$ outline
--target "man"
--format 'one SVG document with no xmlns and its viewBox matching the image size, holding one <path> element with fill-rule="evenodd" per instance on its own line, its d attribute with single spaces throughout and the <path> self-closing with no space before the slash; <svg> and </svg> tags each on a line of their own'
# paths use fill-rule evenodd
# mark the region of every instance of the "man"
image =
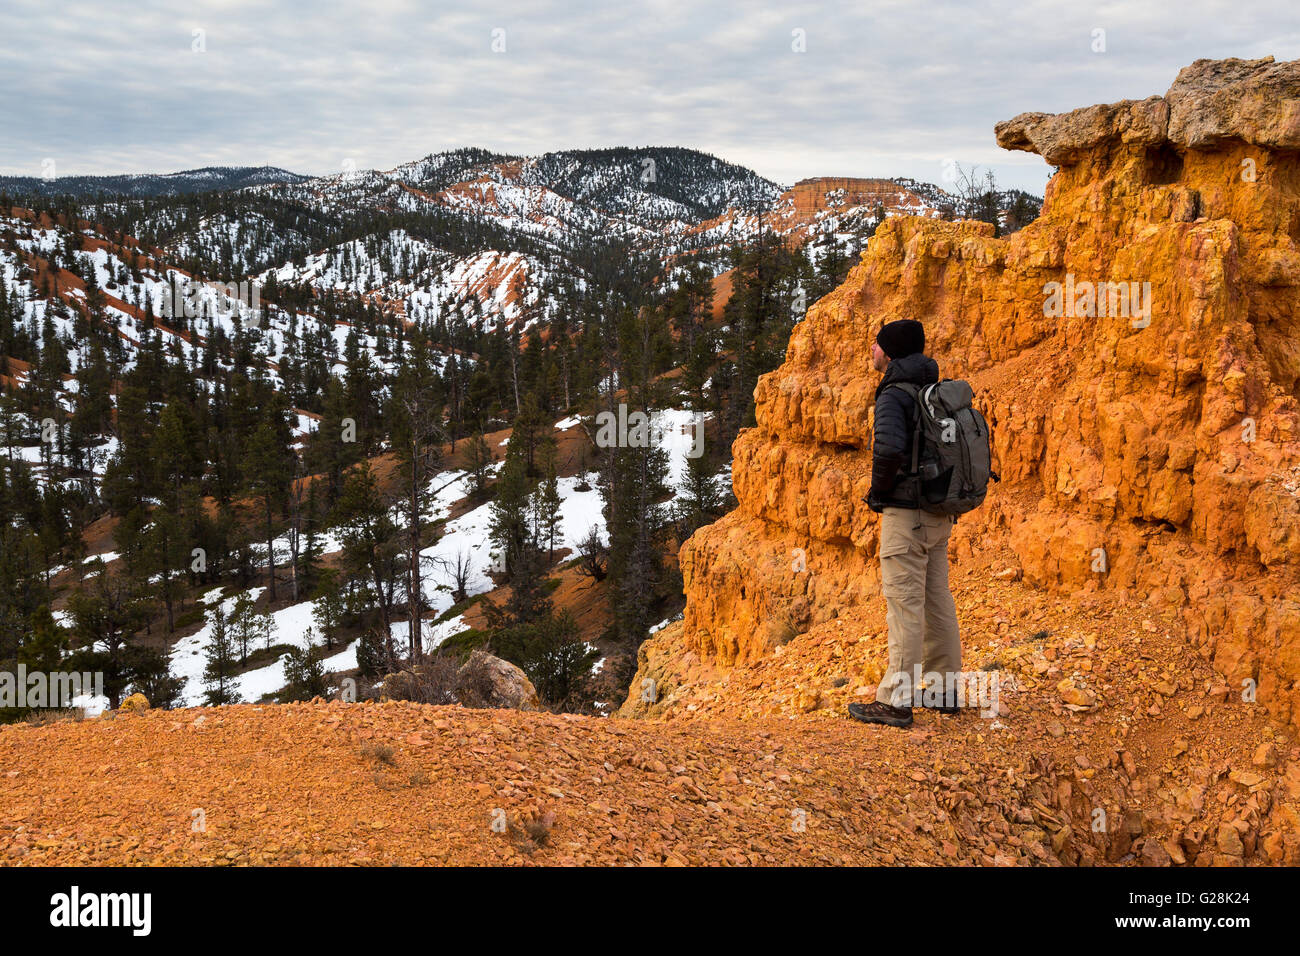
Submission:
<svg viewBox="0 0 1300 956">
<path fill-rule="evenodd" d="M 955 605 L 948 586 L 948 542 L 954 518 L 921 510 L 918 479 L 910 474 L 913 439 L 918 409 L 910 391 L 890 386 L 900 382 L 922 387 L 939 381 L 938 363 L 924 354 L 925 340 L 921 322 L 900 319 L 883 325 L 872 348 L 873 367 L 884 375 L 875 395 L 872 484 L 867 500 L 870 507 L 881 515 L 880 554 L 882 588 L 887 604 L 889 667 L 878 687 L 875 702 L 849 704 L 850 716 L 864 722 L 899 727 L 912 726 L 912 705 L 921 696 L 915 684 L 918 663 L 922 674 L 936 672 L 951 681 L 960 670 L 961 648 Z M 956 713 L 956 693 L 944 693 L 940 713 Z"/>
</svg>

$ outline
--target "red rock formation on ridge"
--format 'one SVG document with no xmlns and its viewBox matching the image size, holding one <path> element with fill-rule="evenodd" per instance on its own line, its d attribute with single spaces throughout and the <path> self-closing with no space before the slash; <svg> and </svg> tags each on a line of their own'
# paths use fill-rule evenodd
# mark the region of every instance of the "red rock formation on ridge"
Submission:
<svg viewBox="0 0 1300 956">
<path fill-rule="evenodd" d="M 780 202 L 789 206 L 790 214 L 797 220 L 812 219 L 821 213 L 842 211 L 857 206 L 875 207 L 877 203 L 893 213 L 906 211 L 929 217 L 939 216 L 939 210 L 932 208 L 918 195 L 893 180 L 843 177 L 817 177 L 799 181 L 782 195 Z"/>
<path fill-rule="evenodd" d="M 737 511 L 696 533 L 682 549 L 686 639 L 700 659 L 724 665 L 763 659 L 793 636 L 878 598 L 877 519 L 863 501 L 869 482 L 871 411 L 877 376 L 869 367 L 870 343 L 882 323 L 901 317 L 921 318 L 943 375 L 970 379 L 989 417 L 1002 476 L 984 508 L 959 522 L 954 538 L 956 558 L 1010 545 L 1028 582 L 1062 596 L 1100 588 L 1175 614 L 1185 637 L 1235 688 L 1254 680 L 1259 698 L 1281 721 L 1300 722 L 1300 255 L 1300 63 L 1201 60 L 1182 70 L 1167 95 L 1051 115 L 1026 113 L 996 128 L 1001 146 L 1038 152 L 1057 166 L 1040 219 L 1004 240 L 982 223 L 890 218 L 841 288 L 814 305 L 792 336 L 784 365 L 758 382 L 756 427 L 742 433 L 733 447 Z M 1121 315 L 1119 296 L 1103 285 L 1103 308 L 1085 292 L 1102 283 L 1123 283 L 1138 296 Z M 1052 282 L 1075 295 L 1052 308 Z"/>
<path fill-rule="evenodd" d="M 802 180 L 784 192 L 762 219 L 762 226 L 801 243 L 813 237 L 829 218 L 850 215 L 873 215 L 878 207 L 890 215 L 917 215 L 936 219 L 942 212 L 907 187 L 893 180 L 844 177 L 817 177 Z M 723 215 L 704 221 L 686 231 L 690 235 L 722 235 L 734 230 L 757 230 L 760 219 L 751 212 L 729 208 Z"/>
</svg>

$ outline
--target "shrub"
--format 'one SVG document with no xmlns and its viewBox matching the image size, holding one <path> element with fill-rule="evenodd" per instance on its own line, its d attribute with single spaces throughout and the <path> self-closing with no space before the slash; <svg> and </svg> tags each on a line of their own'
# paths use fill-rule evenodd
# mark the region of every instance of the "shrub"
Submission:
<svg viewBox="0 0 1300 956">
<path fill-rule="evenodd" d="M 383 636 L 377 629 L 370 628 L 363 633 L 358 646 L 357 654 L 358 668 L 363 676 L 372 678 L 380 676 L 388 670 L 388 655 Z"/>
<path fill-rule="evenodd" d="M 455 702 L 455 685 L 459 668 L 456 660 L 449 656 L 439 655 L 411 669 L 388 675 L 380 689 L 380 696 L 396 700 L 405 700 L 430 704 L 449 704 Z"/>
</svg>

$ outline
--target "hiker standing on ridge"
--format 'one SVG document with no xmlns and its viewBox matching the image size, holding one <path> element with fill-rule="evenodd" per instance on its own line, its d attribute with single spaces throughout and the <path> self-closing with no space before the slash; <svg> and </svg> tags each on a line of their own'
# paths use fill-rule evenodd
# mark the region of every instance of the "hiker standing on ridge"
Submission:
<svg viewBox="0 0 1300 956">
<path fill-rule="evenodd" d="M 971 386 L 961 381 L 940 381 L 937 362 L 925 355 L 925 333 L 920 321 L 905 319 L 886 323 L 872 346 L 872 366 L 884 375 L 875 393 L 872 484 L 866 503 L 882 516 L 879 548 L 882 588 L 887 604 L 888 668 L 879 685 L 875 702 L 849 704 L 850 717 L 865 722 L 906 728 L 913 723 L 912 706 L 934 706 L 942 713 L 957 713 L 956 684 L 961 665 L 961 645 L 956 611 L 948 580 L 948 540 L 957 516 L 982 502 L 990 473 L 988 429 L 980 413 L 971 407 Z M 928 688 L 923 703 L 917 677 L 937 673 L 945 683 L 941 688 Z"/>
</svg>

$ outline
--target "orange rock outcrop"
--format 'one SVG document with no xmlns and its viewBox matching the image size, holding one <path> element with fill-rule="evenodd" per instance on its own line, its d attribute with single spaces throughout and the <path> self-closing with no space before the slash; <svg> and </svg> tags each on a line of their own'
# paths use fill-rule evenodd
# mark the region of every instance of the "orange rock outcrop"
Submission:
<svg viewBox="0 0 1300 956">
<path fill-rule="evenodd" d="M 1001 146 L 1039 153 L 1056 166 L 1040 219 L 1005 239 L 995 239 L 988 224 L 901 217 L 885 221 L 842 287 L 815 304 L 792 334 L 784 364 L 757 384 L 757 427 L 742 432 L 733 447 L 737 510 L 688 539 L 680 554 L 687 597 L 683 632 L 693 661 L 723 667 L 765 659 L 784 643 L 856 606 L 880 602 L 876 556 L 878 517 L 867 508 L 874 387 L 869 346 L 882 323 L 905 316 L 921 319 L 943 376 L 970 380 L 990 421 L 1001 482 L 983 508 L 958 522 L 953 549 L 956 562 L 1011 548 L 1026 582 L 1063 599 L 1099 590 L 1171 615 L 1190 652 L 1204 655 L 1232 687 L 1253 694 L 1282 722 L 1300 723 L 1300 138 L 1300 63 L 1268 60 L 1198 61 L 1181 71 L 1167 95 L 1056 114 L 1026 113 L 996 127 Z M 659 653 L 653 676 L 665 680 L 675 665 Z M 623 713 L 639 712 L 637 680 Z M 643 657 L 642 677 L 657 654 L 653 639 Z"/>
<path fill-rule="evenodd" d="M 939 211 L 928 206 L 924 199 L 893 180 L 846 177 L 817 177 L 799 181 L 782 195 L 781 201 L 786 204 L 796 219 L 812 220 L 819 214 L 857 206 L 874 207 L 878 205 L 889 211 L 906 210 L 928 216 L 937 216 Z"/>
</svg>

